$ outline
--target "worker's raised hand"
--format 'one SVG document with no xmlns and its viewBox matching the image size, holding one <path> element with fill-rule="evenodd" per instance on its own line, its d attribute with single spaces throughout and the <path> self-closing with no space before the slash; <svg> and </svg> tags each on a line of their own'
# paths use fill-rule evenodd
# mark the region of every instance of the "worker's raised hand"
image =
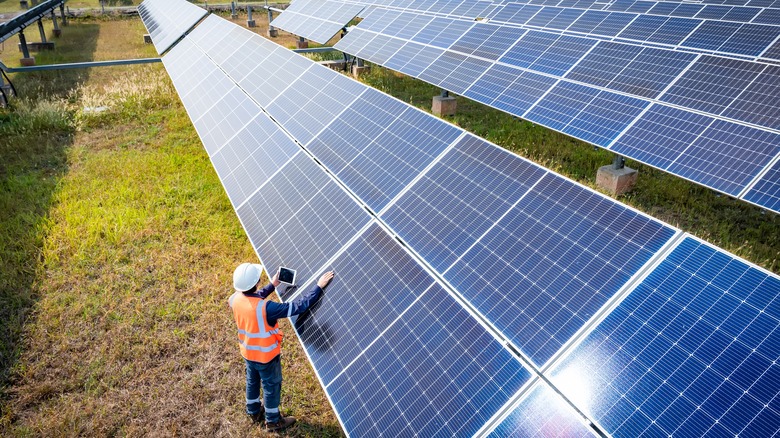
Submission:
<svg viewBox="0 0 780 438">
<path fill-rule="evenodd" d="M 276 287 L 280 284 L 279 277 L 279 270 L 277 270 L 271 281 L 274 287 Z"/>
<path fill-rule="evenodd" d="M 334 277 L 334 273 L 333 271 L 329 271 L 322 275 L 318 281 L 317 284 L 320 288 L 325 288 L 330 282 L 333 278 Z"/>
</svg>

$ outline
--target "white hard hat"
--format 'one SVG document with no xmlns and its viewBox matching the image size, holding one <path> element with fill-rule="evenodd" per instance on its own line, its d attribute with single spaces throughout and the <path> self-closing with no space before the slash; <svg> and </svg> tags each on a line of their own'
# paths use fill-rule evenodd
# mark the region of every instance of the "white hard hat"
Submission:
<svg viewBox="0 0 780 438">
<path fill-rule="evenodd" d="M 235 269 L 233 277 L 234 288 L 238 291 L 246 291 L 252 289 L 257 284 L 260 279 L 263 267 L 259 264 L 243 263 Z"/>
</svg>

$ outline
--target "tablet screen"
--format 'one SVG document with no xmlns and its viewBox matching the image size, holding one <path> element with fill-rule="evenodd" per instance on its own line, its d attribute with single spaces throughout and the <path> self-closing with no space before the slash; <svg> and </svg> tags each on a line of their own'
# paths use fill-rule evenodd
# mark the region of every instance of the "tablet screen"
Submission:
<svg viewBox="0 0 780 438">
<path fill-rule="evenodd" d="M 295 271 L 284 267 L 280 267 L 279 274 L 279 281 L 282 282 L 289 284 L 294 284 L 295 275 Z"/>
</svg>

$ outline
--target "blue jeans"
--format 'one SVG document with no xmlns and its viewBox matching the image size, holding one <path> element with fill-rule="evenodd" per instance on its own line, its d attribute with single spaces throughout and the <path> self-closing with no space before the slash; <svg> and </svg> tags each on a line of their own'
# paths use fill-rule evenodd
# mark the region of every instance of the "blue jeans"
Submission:
<svg viewBox="0 0 780 438">
<path fill-rule="evenodd" d="M 274 359 L 267 363 L 263 363 L 251 361 L 245 359 L 246 367 L 246 412 L 250 415 L 259 413 L 263 404 L 260 400 L 260 387 L 262 383 L 266 422 L 278 422 L 281 417 L 279 411 L 280 397 L 282 378 L 280 355 L 277 355 Z"/>
</svg>

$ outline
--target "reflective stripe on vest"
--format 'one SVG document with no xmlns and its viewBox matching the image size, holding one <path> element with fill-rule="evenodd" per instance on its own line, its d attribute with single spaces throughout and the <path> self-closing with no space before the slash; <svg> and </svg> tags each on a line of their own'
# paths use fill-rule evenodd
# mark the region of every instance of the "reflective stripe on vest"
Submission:
<svg viewBox="0 0 780 438">
<path fill-rule="evenodd" d="M 264 363 L 269 362 L 281 352 L 282 333 L 278 330 L 278 322 L 273 328 L 267 324 L 266 311 L 267 301 L 263 300 L 258 297 L 247 296 L 241 293 L 236 293 L 232 299 L 232 307 L 237 327 L 239 346 L 243 357 L 252 361 Z"/>
</svg>

